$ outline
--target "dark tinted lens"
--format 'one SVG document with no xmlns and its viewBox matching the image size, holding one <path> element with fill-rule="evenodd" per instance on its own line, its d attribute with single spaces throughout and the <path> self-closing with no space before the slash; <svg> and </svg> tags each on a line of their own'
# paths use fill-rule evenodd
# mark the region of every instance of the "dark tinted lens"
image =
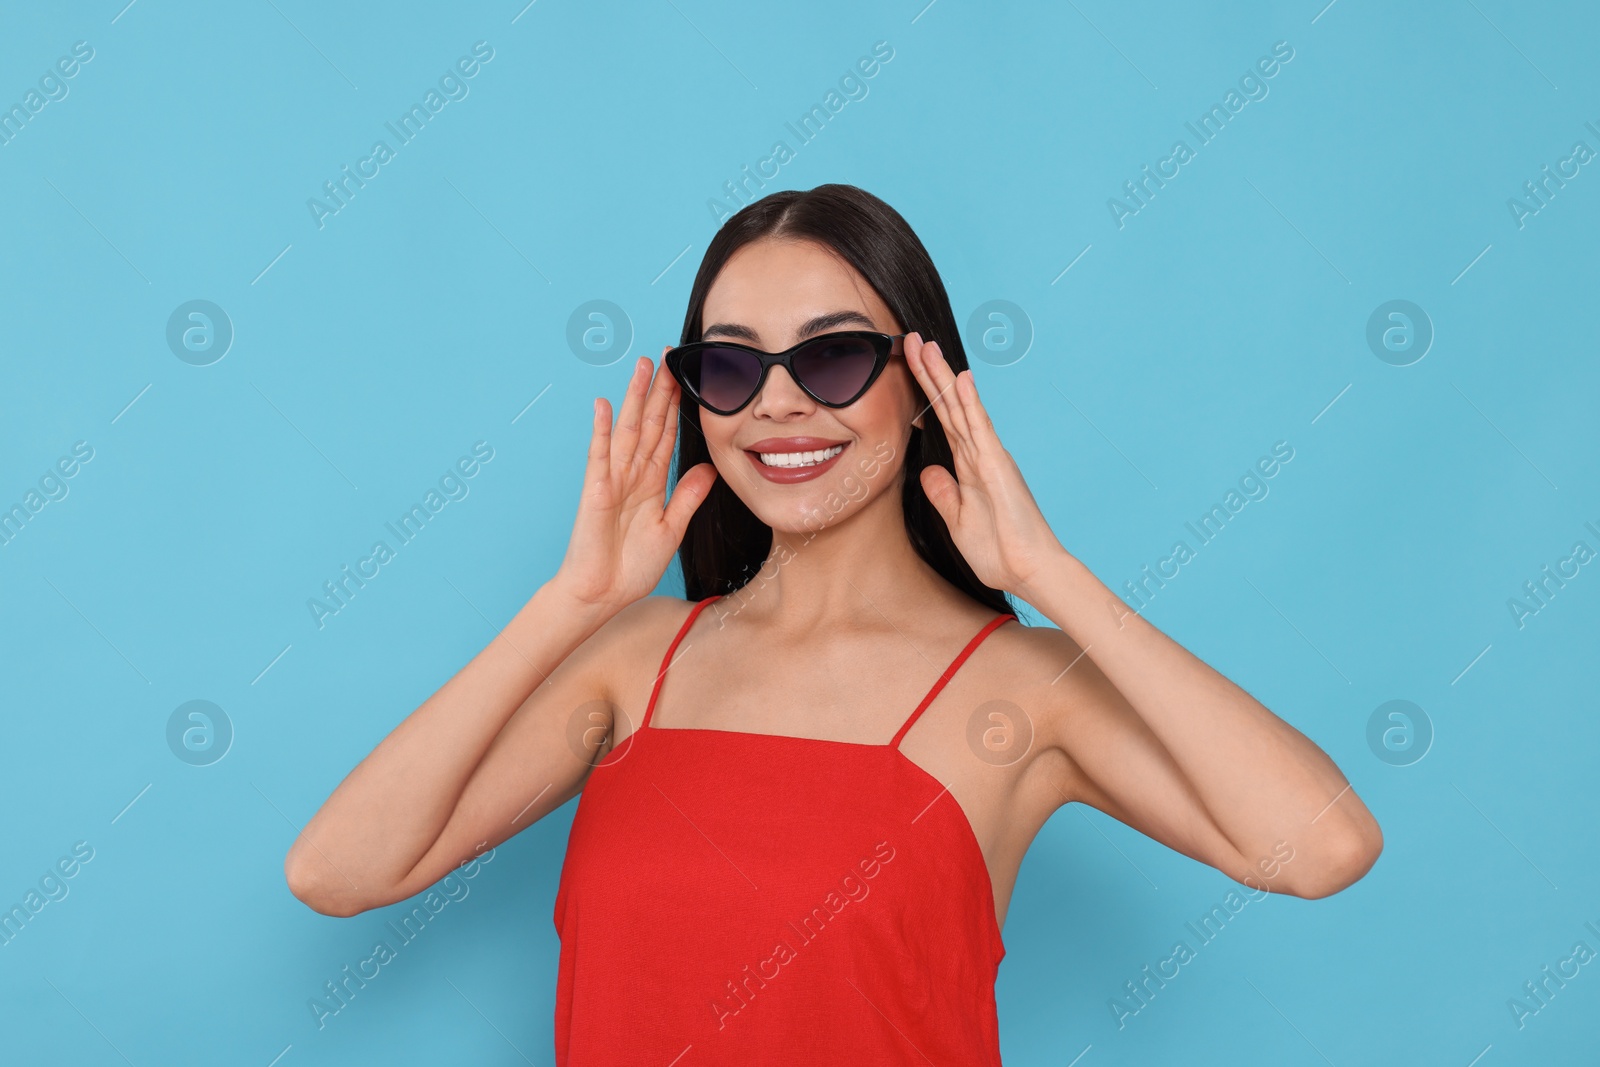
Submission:
<svg viewBox="0 0 1600 1067">
<path fill-rule="evenodd" d="M 825 403 L 841 405 L 853 400 L 864 388 L 873 368 L 876 352 L 871 342 L 862 338 L 822 338 L 794 353 L 793 364 L 797 376 L 809 390 Z"/>
<path fill-rule="evenodd" d="M 760 362 L 753 354 L 738 349 L 713 346 L 690 354 L 684 361 L 683 369 L 687 378 L 694 383 L 696 391 L 711 407 L 727 411 L 739 408 L 754 395 L 761 368 Z"/>
</svg>

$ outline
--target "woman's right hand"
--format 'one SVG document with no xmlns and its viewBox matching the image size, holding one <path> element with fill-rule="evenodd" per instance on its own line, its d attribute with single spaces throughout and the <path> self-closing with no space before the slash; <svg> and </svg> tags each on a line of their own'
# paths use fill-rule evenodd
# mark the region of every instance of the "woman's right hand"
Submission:
<svg viewBox="0 0 1600 1067">
<path fill-rule="evenodd" d="M 619 629 L 606 626 L 624 607 L 652 592 L 681 541 L 689 520 L 715 482 L 715 467 L 705 462 L 687 472 L 668 504 L 664 495 L 678 426 L 677 382 L 663 369 L 651 389 L 652 361 L 639 359 L 613 432 L 610 404 L 598 398 L 581 499 L 568 551 L 560 567 L 487 646 L 402 722 L 342 781 L 301 832 L 285 858 L 285 876 L 292 893 L 321 914 L 349 916 L 410 897 L 577 795 L 594 762 L 587 731 L 583 750 L 576 748 L 569 727 L 598 701 L 610 703 Z"/>
<path fill-rule="evenodd" d="M 582 494 L 568 548 L 554 580 L 583 603 L 609 606 L 616 611 L 653 591 L 679 547 L 692 514 L 706 498 L 716 478 L 715 466 L 703 461 L 681 475 L 670 502 L 666 501 L 666 485 L 677 433 L 681 388 L 663 364 L 652 376 L 653 363 L 646 357 L 638 358 L 613 431 L 610 401 L 597 397 Z"/>
</svg>

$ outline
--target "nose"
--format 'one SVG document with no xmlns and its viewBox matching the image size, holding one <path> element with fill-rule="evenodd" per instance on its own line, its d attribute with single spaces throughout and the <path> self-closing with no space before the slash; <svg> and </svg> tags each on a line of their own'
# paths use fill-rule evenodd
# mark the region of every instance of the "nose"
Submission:
<svg viewBox="0 0 1600 1067">
<path fill-rule="evenodd" d="M 756 398 L 751 402 L 751 411 L 754 416 L 781 420 L 793 414 L 806 414 L 815 410 L 817 404 L 797 384 L 786 368 L 779 366 L 772 366 Z"/>
</svg>

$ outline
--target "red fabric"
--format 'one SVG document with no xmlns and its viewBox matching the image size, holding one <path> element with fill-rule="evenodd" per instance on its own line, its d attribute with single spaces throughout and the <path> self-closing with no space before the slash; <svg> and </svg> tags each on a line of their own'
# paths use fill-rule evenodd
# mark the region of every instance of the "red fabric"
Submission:
<svg viewBox="0 0 1600 1067">
<path fill-rule="evenodd" d="M 992 883 L 978 842 L 959 804 L 938 781 L 899 750 L 900 739 L 980 641 L 1013 614 L 1000 614 L 974 636 L 887 746 L 710 729 L 655 727 L 649 723 L 663 677 L 679 644 L 711 597 L 697 603 L 667 650 L 641 726 L 593 768 L 574 817 L 553 913 L 561 944 L 554 1033 L 558 1066 L 673 1067 L 780 1064 L 1000 1065 L 994 986 L 1004 948 L 994 909 Z"/>
</svg>

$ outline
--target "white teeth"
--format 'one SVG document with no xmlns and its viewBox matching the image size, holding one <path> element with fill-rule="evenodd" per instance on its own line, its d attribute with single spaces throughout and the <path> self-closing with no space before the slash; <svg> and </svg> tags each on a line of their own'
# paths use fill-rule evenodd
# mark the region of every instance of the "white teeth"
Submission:
<svg viewBox="0 0 1600 1067">
<path fill-rule="evenodd" d="M 775 467 L 801 467 L 812 466 L 825 461 L 840 453 L 844 446 L 839 445 L 824 450 L 790 453 L 757 453 L 764 465 Z"/>
</svg>

